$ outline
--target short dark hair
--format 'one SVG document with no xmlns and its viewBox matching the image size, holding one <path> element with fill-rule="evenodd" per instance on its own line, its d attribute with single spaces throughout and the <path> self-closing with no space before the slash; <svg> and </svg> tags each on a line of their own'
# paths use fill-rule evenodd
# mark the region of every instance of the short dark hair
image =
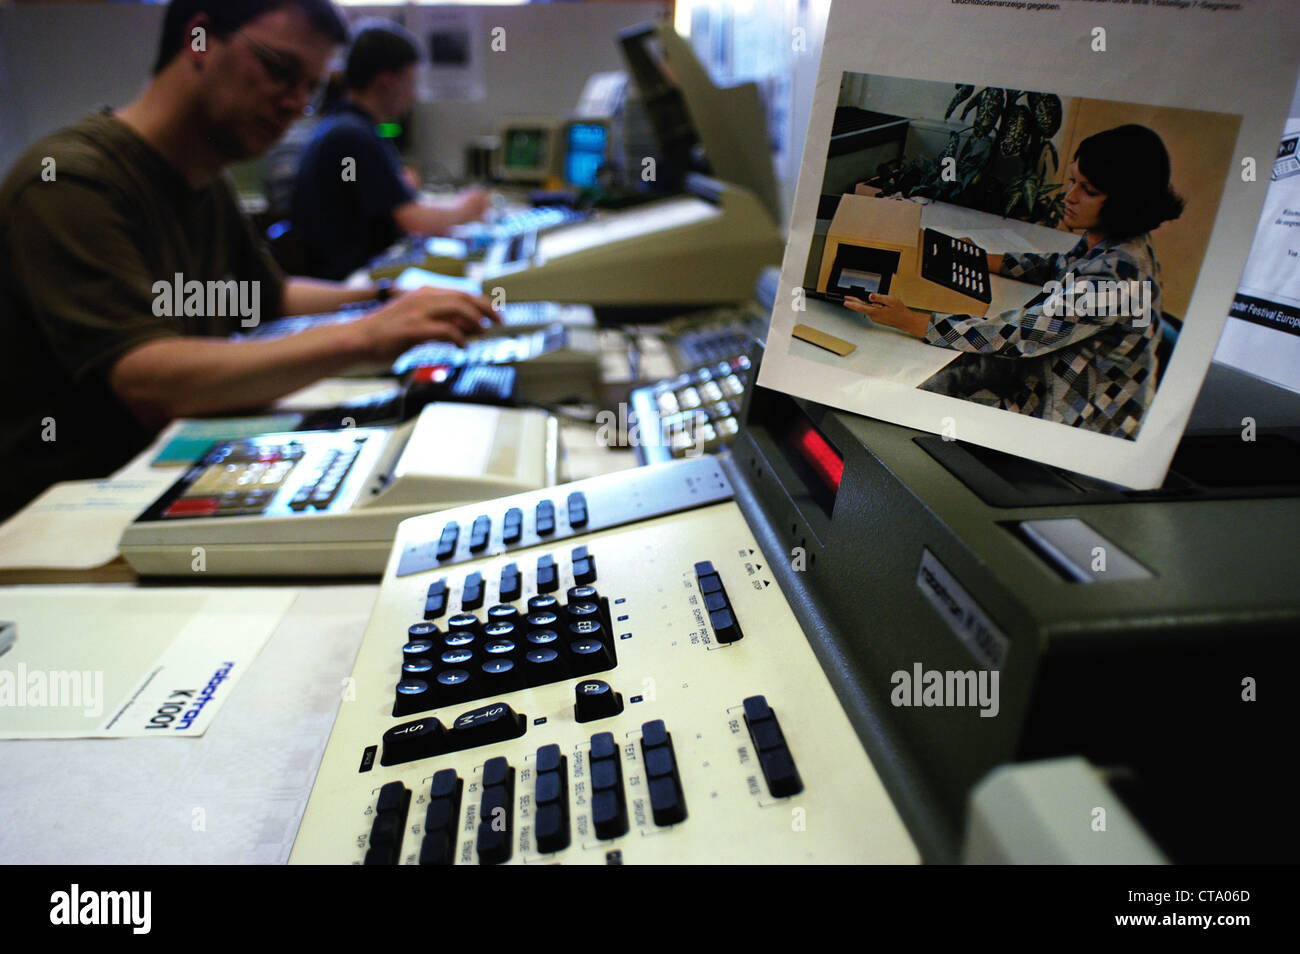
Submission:
<svg viewBox="0 0 1300 954">
<path fill-rule="evenodd" d="M 419 45 L 416 37 L 403 27 L 391 21 L 378 19 L 367 19 L 357 24 L 346 62 L 346 85 L 350 91 L 363 91 L 382 73 L 402 71 L 420 59 Z"/>
<path fill-rule="evenodd" d="M 157 59 L 153 71 L 155 76 L 168 66 L 189 39 L 185 34 L 186 27 L 196 14 L 204 13 L 208 15 L 210 32 L 219 37 L 234 33 L 245 24 L 269 12 L 288 7 L 297 9 L 304 13 L 314 29 L 338 44 L 347 42 L 347 30 L 344 22 L 330 0 L 172 0 L 166 11 Z"/>
<path fill-rule="evenodd" d="M 1094 134 L 1081 142 L 1075 154 L 1081 174 L 1107 197 L 1100 211 L 1100 226 L 1107 235 L 1119 239 L 1127 239 L 1154 229 L 1166 221 L 1178 218 L 1185 204 L 1170 185 L 1171 167 L 1168 153 L 1159 135 L 1144 125 L 1129 124 Z"/>
</svg>

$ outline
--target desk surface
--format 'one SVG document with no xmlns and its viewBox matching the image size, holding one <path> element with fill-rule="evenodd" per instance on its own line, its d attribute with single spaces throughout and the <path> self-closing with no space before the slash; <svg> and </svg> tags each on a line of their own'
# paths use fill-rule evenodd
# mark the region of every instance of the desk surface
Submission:
<svg viewBox="0 0 1300 954">
<path fill-rule="evenodd" d="M 15 863 L 101 864 L 286 863 L 334 720 L 379 587 L 375 584 L 294 585 L 297 598 L 206 734 L 200 738 L 29 740 L 0 742 L 0 861 Z M 632 449 L 612 450 L 597 442 L 595 426 L 567 421 L 562 428 L 561 477 L 569 480 L 637 465 Z M 121 559 L 95 570 L 10 572 L 0 575 L 0 583 L 102 583 L 133 578 Z M 129 479 L 148 472 L 155 445 L 120 472 Z M 162 482 L 169 485 L 177 471 L 166 471 Z M 139 584 L 115 582 L 105 584 L 126 588 Z"/>
<path fill-rule="evenodd" d="M 921 384 L 955 358 L 957 351 L 928 345 L 902 332 L 872 324 L 868 317 L 831 302 L 808 299 L 806 312 L 796 320 L 856 345 L 856 351 L 843 358 L 799 339 L 788 339 L 789 356 L 865 376 L 882 377 L 911 388 Z M 1074 234 L 939 202 L 929 203 L 922 207 L 922 228 L 934 228 L 955 236 L 968 237 L 992 253 L 1007 251 L 1057 252 L 1071 249 L 1079 239 Z M 991 276 L 992 301 L 988 314 L 1018 307 L 1042 290 L 1038 287 L 998 276 Z"/>
<path fill-rule="evenodd" d="M 0 860 L 10 863 L 102 864 L 283 863 L 287 860 L 338 708 L 378 590 L 377 585 L 293 586 L 299 595 L 204 737 L 194 738 L 0 741 Z"/>
</svg>

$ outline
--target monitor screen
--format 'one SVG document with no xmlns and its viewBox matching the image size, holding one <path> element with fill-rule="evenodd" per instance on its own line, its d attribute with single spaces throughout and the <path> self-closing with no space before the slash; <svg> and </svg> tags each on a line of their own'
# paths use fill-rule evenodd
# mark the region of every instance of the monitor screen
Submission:
<svg viewBox="0 0 1300 954">
<path fill-rule="evenodd" d="M 608 133 L 608 129 L 603 123 L 575 122 L 569 125 L 566 133 L 565 179 L 568 184 L 580 188 L 595 186 L 599 170 L 605 161 Z"/>
<path fill-rule="evenodd" d="M 518 171 L 531 170 L 543 171 L 546 165 L 547 133 L 545 129 L 534 127 L 517 127 L 506 130 L 503 154 L 503 165 L 505 169 Z"/>
</svg>

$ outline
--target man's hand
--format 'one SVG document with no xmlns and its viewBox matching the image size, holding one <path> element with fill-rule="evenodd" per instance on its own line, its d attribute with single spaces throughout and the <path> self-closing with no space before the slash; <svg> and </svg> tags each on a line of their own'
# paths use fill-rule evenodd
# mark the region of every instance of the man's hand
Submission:
<svg viewBox="0 0 1300 954">
<path fill-rule="evenodd" d="M 472 188 L 460 193 L 455 207 L 461 223 L 481 220 L 491 207 L 491 197 L 487 191 L 476 188 Z"/>
<path fill-rule="evenodd" d="M 491 205 L 490 195 L 480 189 L 469 189 L 457 195 L 456 199 L 431 201 L 415 199 L 394 209 L 392 215 L 397 226 L 408 233 L 415 235 L 446 235 L 452 226 L 481 219 Z"/>
<path fill-rule="evenodd" d="M 481 333 L 484 318 L 498 324 L 502 321 L 485 296 L 474 296 L 463 292 L 429 288 L 422 288 L 410 292 L 356 321 L 342 327 L 360 336 L 362 351 L 375 361 L 390 362 L 410 348 L 429 340 L 440 340 L 463 346 L 468 338 Z"/>
<path fill-rule="evenodd" d="M 909 309 L 902 300 L 894 296 L 875 293 L 871 293 L 866 301 L 847 295 L 844 301 L 845 307 L 867 315 L 875 323 L 892 327 L 919 338 L 923 338 L 929 325 L 929 316 Z"/>
</svg>

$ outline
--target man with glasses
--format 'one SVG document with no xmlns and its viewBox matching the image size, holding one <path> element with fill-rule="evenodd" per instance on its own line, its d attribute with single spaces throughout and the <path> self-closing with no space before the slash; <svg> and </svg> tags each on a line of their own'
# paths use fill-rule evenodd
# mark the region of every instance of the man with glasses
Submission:
<svg viewBox="0 0 1300 954">
<path fill-rule="evenodd" d="M 408 31 L 391 21 L 372 19 L 358 25 L 346 62 L 346 99 L 320 123 L 304 150 L 292 195 L 291 214 L 293 235 L 305 258 L 305 274 L 332 279 L 343 279 L 406 234 L 425 235 L 445 233 L 451 226 L 480 218 L 489 206 L 487 193 L 469 189 L 447 206 L 422 202 L 404 175 L 396 148 L 376 133 L 376 124 L 395 122 L 409 112 L 416 99 L 416 74 L 419 58 L 418 40 Z"/>
<path fill-rule="evenodd" d="M 305 110 L 335 45 L 347 35 L 329 0 L 173 0 L 167 11 L 155 74 L 139 98 L 118 112 L 91 116 L 36 143 L 15 164 L 0 189 L 0 412 L 0 516 L 8 515 L 55 481 L 106 476 L 137 454 L 166 422 L 176 417 L 244 412 L 358 363 L 388 360 L 429 338 L 461 343 L 496 315 L 483 297 L 425 289 L 407 294 L 350 324 L 321 327 L 273 340 L 223 341 L 250 319 L 330 311 L 374 296 L 375 289 L 348 290 L 334 283 L 283 277 L 240 208 L 222 172 L 228 164 L 263 154 Z M 209 289 L 209 295 L 183 298 L 172 287 Z M 225 291 L 215 312 L 213 288 Z"/>
</svg>

